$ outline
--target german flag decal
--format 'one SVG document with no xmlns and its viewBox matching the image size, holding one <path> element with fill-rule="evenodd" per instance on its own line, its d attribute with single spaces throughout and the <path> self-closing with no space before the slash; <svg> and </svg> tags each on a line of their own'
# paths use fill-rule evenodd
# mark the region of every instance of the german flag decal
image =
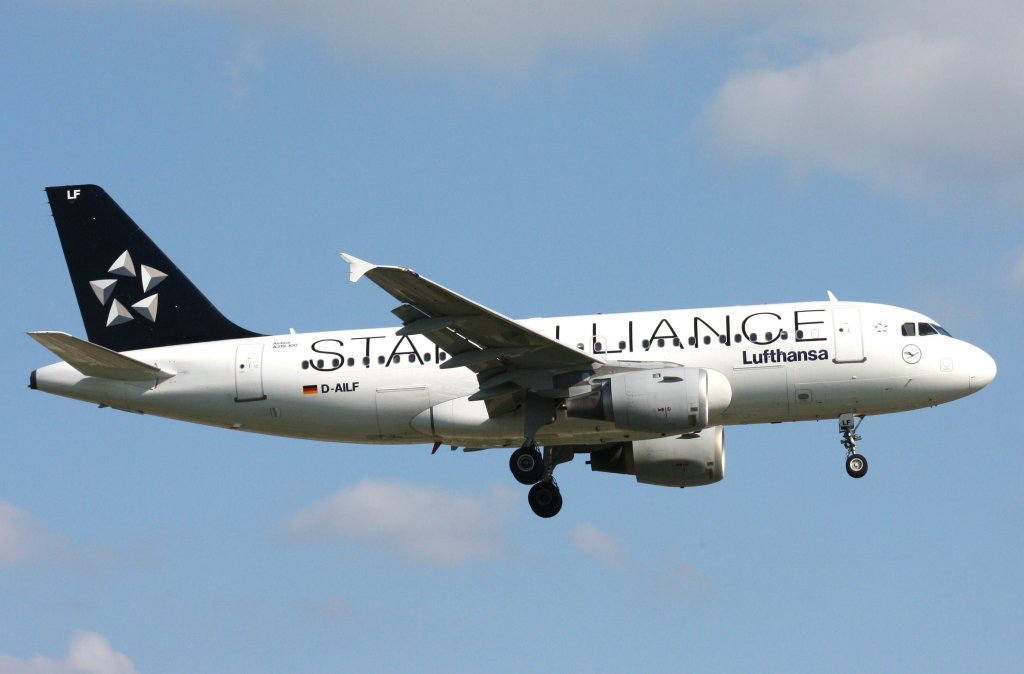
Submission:
<svg viewBox="0 0 1024 674">
<path fill-rule="evenodd" d="M 303 394 L 316 394 L 318 391 L 318 387 L 315 385 L 307 385 L 303 387 Z"/>
</svg>

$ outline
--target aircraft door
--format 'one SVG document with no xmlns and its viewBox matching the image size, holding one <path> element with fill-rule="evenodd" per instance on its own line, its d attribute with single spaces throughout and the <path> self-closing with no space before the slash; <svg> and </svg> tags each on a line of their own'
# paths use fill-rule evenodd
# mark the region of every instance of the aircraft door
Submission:
<svg viewBox="0 0 1024 674">
<path fill-rule="evenodd" d="M 237 347 L 236 352 L 235 374 L 236 380 L 236 402 L 243 402 L 267 399 L 263 389 L 262 364 L 263 344 L 242 344 Z"/>
<path fill-rule="evenodd" d="M 865 360 L 859 307 L 838 307 L 833 309 L 833 323 L 836 351 L 834 363 L 861 363 Z"/>
</svg>

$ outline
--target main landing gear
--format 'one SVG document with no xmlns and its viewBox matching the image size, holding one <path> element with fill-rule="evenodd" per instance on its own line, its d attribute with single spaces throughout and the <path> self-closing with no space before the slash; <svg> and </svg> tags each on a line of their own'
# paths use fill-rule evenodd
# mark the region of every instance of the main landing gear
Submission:
<svg viewBox="0 0 1024 674">
<path fill-rule="evenodd" d="M 863 419 L 858 420 L 853 414 L 842 414 L 839 418 L 839 430 L 842 436 L 841 444 L 847 449 L 846 470 L 852 478 L 861 478 L 867 473 L 868 463 L 865 457 L 856 452 L 857 442 L 863 438 L 855 433 Z"/>
<path fill-rule="evenodd" d="M 557 514 L 562 506 L 562 499 L 559 488 L 553 477 L 553 470 L 557 464 L 571 460 L 573 456 L 573 452 L 557 447 L 545 447 L 542 455 L 534 443 L 528 443 L 511 454 L 509 463 L 511 471 L 516 480 L 523 484 L 533 484 L 527 498 L 533 512 L 540 517 L 549 518 Z"/>
<path fill-rule="evenodd" d="M 543 457 L 533 444 L 526 444 L 511 454 L 509 463 L 510 469 L 516 480 L 522 484 L 529 485 L 539 482 L 544 472 Z"/>
</svg>

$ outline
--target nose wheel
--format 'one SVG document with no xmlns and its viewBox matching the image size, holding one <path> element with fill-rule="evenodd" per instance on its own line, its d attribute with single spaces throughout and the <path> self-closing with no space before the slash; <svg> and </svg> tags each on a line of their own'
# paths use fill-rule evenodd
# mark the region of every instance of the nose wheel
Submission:
<svg viewBox="0 0 1024 674">
<path fill-rule="evenodd" d="M 863 439 L 856 432 L 864 418 L 857 419 L 853 414 L 844 414 L 839 417 L 839 430 L 842 436 L 841 444 L 847 449 L 846 470 L 849 476 L 853 478 L 861 478 L 867 473 L 868 467 L 867 459 L 857 452 L 857 441 Z"/>
<path fill-rule="evenodd" d="M 846 470 L 849 475 L 854 478 L 861 478 L 867 473 L 868 465 L 867 460 L 862 455 L 854 453 L 849 455 L 846 460 Z"/>
</svg>

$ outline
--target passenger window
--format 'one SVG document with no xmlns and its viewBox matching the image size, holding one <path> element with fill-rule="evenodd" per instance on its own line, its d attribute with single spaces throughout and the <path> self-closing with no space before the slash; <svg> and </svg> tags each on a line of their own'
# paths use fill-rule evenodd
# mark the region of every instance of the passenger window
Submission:
<svg viewBox="0 0 1024 674">
<path fill-rule="evenodd" d="M 918 326 L 919 332 L 919 336 L 925 336 L 936 335 L 939 333 L 930 324 L 924 323 L 919 323 Z"/>
<path fill-rule="evenodd" d="M 911 322 L 907 322 L 902 325 L 902 335 L 906 337 L 911 337 L 916 336 L 916 328 L 915 323 Z"/>
</svg>

